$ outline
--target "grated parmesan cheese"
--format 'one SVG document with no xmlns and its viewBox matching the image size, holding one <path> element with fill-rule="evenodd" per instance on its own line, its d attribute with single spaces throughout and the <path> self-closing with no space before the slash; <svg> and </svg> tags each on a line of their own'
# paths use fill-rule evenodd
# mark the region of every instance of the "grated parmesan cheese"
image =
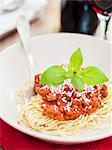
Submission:
<svg viewBox="0 0 112 150">
<path fill-rule="evenodd" d="M 87 103 L 89 103 L 91 100 L 85 97 L 84 101 Z"/>
<path fill-rule="evenodd" d="M 68 111 L 69 113 L 71 108 L 69 105 L 68 106 L 67 104 L 64 108 L 64 110 Z"/>
<path fill-rule="evenodd" d="M 67 103 L 66 97 L 63 97 L 62 100 L 63 102 Z"/>
<path fill-rule="evenodd" d="M 42 104 L 43 107 L 46 107 L 46 104 Z"/>
<path fill-rule="evenodd" d="M 57 110 L 57 106 L 55 104 L 53 107 L 56 112 Z"/>
</svg>

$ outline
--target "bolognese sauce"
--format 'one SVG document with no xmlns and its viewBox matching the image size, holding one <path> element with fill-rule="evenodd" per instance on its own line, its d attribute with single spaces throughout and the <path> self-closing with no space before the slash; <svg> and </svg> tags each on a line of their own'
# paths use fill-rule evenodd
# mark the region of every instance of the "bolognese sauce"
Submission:
<svg viewBox="0 0 112 150">
<path fill-rule="evenodd" d="M 42 97 L 42 101 L 41 106 L 43 110 L 43 114 L 44 114 L 53 119 L 58 120 L 72 120 L 84 114 L 90 114 L 96 111 L 97 109 L 102 107 L 102 103 L 105 97 L 106 98 L 108 95 L 108 90 L 106 85 L 104 84 L 95 86 L 91 86 L 85 87 L 85 89 L 81 92 L 80 92 L 74 88 L 70 81 L 70 79 L 65 80 L 65 82 L 61 85 L 57 87 L 49 86 L 45 85 L 40 83 L 41 75 L 41 74 L 35 76 L 34 91 Z"/>
</svg>

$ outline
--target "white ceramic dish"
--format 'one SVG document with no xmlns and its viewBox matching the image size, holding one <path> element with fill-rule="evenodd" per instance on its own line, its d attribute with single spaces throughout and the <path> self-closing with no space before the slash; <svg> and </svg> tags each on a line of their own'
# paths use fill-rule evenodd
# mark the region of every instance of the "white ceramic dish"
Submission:
<svg viewBox="0 0 112 150">
<path fill-rule="evenodd" d="M 13 127 L 27 134 L 40 139 L 51 142 L 55 143 L 68 144 L 72 144 L 88 142 L 97 140 L 105 138 L 111 136 L 111 130 L 112 129 L 108 128 L 104 130 L 83 130 L 82 134 L 77 137 L 71 137 L 67 138 L 59 137 L 48 135 L 38 132 L 33 132 L 18 125 L 17 123 L 18 113 L 15 106 L 16 101 L 15 96 L 17 89 L 21 87 L 24 83 L 29 78 L 28 67 L 25 54 L 20 43 L 15 43 L 15 44 L 11 46 L 2 52 L 1 51 L 0 58 L 0 115 L 3 120 Z M 68 34 L 63 33 L 59 34 L 51 34 L 33 37 L 31 40 L 32 49 L 32 53 L 34 58 L 35 68 L 35 73 L 37 73 L 54 64 L 58 64 L 67 63 L 70 55 L 80 46 L 84 55 L 84 66 L 87 65 L 95 65 L 102 69 L 110 78 L 112 73 L 111 67 L 112 68 L 111 64 L 112 66 L 111 58 L 112 60 L 111 44 L 108 42 L 94 38 L 94 37 L 78 34 Z"/>
</svg>

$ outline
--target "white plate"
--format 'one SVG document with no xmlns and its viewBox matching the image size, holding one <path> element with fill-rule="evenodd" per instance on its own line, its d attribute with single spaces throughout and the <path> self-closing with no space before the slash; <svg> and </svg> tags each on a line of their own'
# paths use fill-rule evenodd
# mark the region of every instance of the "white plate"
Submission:
<svg viewBox="0 0 112 150">
<path fill-rule="evenodd" d="M 13 127 L 27 134 L 37 138 L 51 142 L 65 144 L 72 144 L 88 142 L 97 140 L 105 138 L 111 136 L 111 130 L 112 129 L 108 128 L 104 130 L 83 130 L 81 134 L 82 135 L 67 138 L 59 137 L 48 135 L 38 132 L 33 132 L 18 125 L 17 122 L 18 114 L 15 105 L 16 101 L 15 96 L 17 89 L 21 87 L 26 80 L 28 80 L 29 76 L 28 70 L 28 66 L 24 52 L 20 43 L 15 43 L 0 54 L 0 115 L 3 120 Z M 112 73 L 111 68 L 112 68 L 111 64 L 112 64 L 111 60 L 112 56 L 111 49 L 111 44 L 108 42 L 94 38 L 94 37 L 78 34 L 61 33 L 61 34 L 57 33 L 59 34 L 51 34 L 33 37 L 31 40 L 32 52 L 34 58 L 35 68 L 35 73 L 37 73 L 54 64 L 58 64 L 67 63 L 70 55 L 79 47 L 82 49 L 84 56 L 84 66 L 89 65 L 95 65 L 102 69 L 109 77 Z"/>
</svg>

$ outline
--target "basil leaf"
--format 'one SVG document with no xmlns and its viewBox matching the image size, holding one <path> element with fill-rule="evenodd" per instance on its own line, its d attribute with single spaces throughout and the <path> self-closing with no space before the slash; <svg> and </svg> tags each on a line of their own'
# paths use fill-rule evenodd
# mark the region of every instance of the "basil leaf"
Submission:
<svg viewBox="0 0 112 150">
<path fill-rule="evenodd" d="M 84 83 L 82 79 L 77 75 L 76 75 L 72 77 L 71 81 L 73 85 L 78 91 L 82 92 L 84 88 Z"/>
<path fill-rule="evenodd" d="M 65 77 L 68 78 L 72 78 L 72 77 L 74 74 L 68 71 L 67 73 L 66 71 Z"/>
<path fill-rule="evenodd" d="M 85 68 L 82 73 L 81 75 L 83 80 L 85 84 L 89 85 L 93 85 L 94 87 L 94 85 L 101 84 L 108 81 L 109 80 L 106 76 L 101 70 L 94 66 L 90 66 L 86 68 Z"/>
<path fill-rule="evenodd" d="M 53 66 L 49 68 L 48 68 L 42 75 L 40 82 L 47 85 L 54 85 L 55 86 L 63 83 L 66 78 L 65 76 L 66 72 L 61 66 Z"/>
<path fill-rule="evenodd" d="M 81 50 L 79 47 L 73 54 L 70 59 L 69 66 L 68 65 L 68 70 L 71 70 L 73 72 L 78 69 L 80 69 L 81 66 L 83 62 L 83 57 L 81 51 Z"/>
</svg>

